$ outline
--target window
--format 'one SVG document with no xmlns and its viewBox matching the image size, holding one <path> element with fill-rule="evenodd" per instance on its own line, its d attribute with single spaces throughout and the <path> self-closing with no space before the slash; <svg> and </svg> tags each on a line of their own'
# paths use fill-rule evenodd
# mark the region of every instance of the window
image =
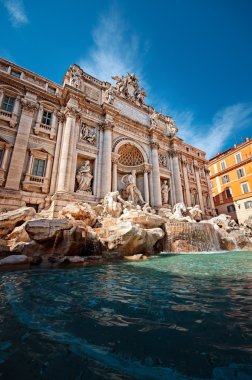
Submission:
<svg viewBox="0 0 252 380">
<path fill-rule="evenodd" d="M 242 191 L 244 194 L 247 193 L 251 192 L 250 191 L 249 186 L 247 182 L 243 182 L 245 183 L 241 183 Z"/>
<path fill-rule="evenodd" d="M 11 70 L 11 74 L 13 77 L 20 78 L 21 74 L 21 73 L 17 71 Z"/>
<path fill-rule="evenodd" d="M 189 147 L 186 147 L 186 151 L 189 152 Z"/>
<path fill-rule="evenodd" d="M 236 163 L 240 163 L 242 161 L 241 154 L 239 153 L 235 155 Z"/>
<path fill-rule="evenodd" d="M 225 170 L 226 168 L 226 166 L 225 161 L 222 161 L 220 162 L 221 170 Z"/>
<path fill-rule="evenodd" d="M 234 212 L 235 210 L 235 206 L 234 205 L 231 205 L 227 206 L 227 211 L 230 212 Z"/>
<path fill-rule="evenodd" d="M 197 153 L 197 154 L 200 158 L 200 153 L 198 152 Z"/>
<path fill-rule="evenodd" d="M 51 125 L 52 114 L 53 113 L 45 110 L 43 111 L 42 120 L 42 124 Z"/>
<path fill-rule="evenodd" d="M 248 201 L 244 203 L 245 209 L 247 209 L 252 208 L 252 201 Z"/>
<path fill-rule="evenodd" d="M 43 177 L 45 173 L 46 161 L 47 160 L 35 159 L 34 160 L 32 175 L 37 176 Z"/>
<path fill-rule="evenodd" d="M 15 99 L 16 98 L 8 97 L 9 96 L 4 96 L 1 108 L 3 109 L 1 110 L 4 110 L 8 112 L 12 112 L 14 107 Z"/>
<path fill-rule="evenodd" d="M 47 91 L 52 94 L 55 94 L 56 92 L 56 88 L 48 86 L 48 87 Z"/>
<path fill-rule="evenodd" d="M 229 187 L 225 189 L 226 195 L 227 198 L 231 198 L 232 197 L 231 188 L 230 189 Z"/>
<path fill-rule="evenodd" d="M 244 168 L 241 168 L 237 170 L 237 175 L 238 179 L 245 176 L 245 173 Z"/>
<path fill-rule="evenodd" d="M 222 176 L 222 183 L 224 184 L 230 182 L 229 175 L 226 175 Z"/>
</svg>

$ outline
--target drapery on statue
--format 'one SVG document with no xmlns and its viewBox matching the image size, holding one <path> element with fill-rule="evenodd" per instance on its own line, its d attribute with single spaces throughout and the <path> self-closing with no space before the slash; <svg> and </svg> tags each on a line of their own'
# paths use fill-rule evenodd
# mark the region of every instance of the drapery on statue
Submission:
<svg viewBox="0 0 252 380">
<path fill-rule="evenodd" d="M 90 161 L 88 160 L 86 160 L 82 166 L 79 169 L 76 175 L 76 179 L 78 184 L 78 187 L 77 192 L 85 192 L 92 193 L 91 185 L 91 181 L 93 177 L 93 176 L 91 173 Z"/>
<path fill-rule="evenodd" d="M 161 187 L 162 204 L 169 204 L 169 198 L 170 188 L 168 184 L 168 181 L 166 180 L 165 179 Z"/>
<path fill-rule="evenodd" d="M 125 189 L 128 197 L 128 201 L 130 201 L 135 205 L 137 205 L 140 201 L 140 204 L 144 204 L 145 203 L 143 199 L 142 195 L 139 189 L 137 188 L 136 183 L 135 174 L 136 176 L 136 171 L 134 170 L 132 170 L 131 174 L 124 175 L 121 180 L 121 182 L 125 185 Z"/>
</svg>

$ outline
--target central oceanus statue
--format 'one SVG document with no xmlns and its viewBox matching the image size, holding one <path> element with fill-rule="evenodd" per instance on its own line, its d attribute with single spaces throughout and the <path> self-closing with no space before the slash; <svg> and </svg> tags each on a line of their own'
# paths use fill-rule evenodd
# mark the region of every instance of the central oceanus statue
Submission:
<svg viewBox="0 0 252 380">
<path fill-rule="evenodd" d="M 135 174 L 136 176 L 136 171 L 134 170 L 132 170 L 131 174 L 124 175 L 121 180 L 121 181 L 125 186 L 125 190 L 128 198 L 127 199 L 128 201 L 133 203 L 133 205 L 137 205 L 139 202 L 141 206 L 142 205 L 145 203 L 145 202 L 139 189 L 137 188 L 136 183 L 136 179 Z"/>
</svg>

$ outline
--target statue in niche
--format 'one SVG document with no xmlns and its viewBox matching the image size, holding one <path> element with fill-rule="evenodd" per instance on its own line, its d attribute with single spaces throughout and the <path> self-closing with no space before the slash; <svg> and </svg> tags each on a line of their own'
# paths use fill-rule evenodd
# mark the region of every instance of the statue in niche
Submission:
<svg viewBox="0 0 252 380">
<path fill-rule="evenodd" d="M 161 187 L 162 204 L 164 205 L 169 204 L 170 187 L 168 184 L 168 181 L 166 180 L 165 179 Z"/>
<path fill-rule="evenodd" d="M 81 126 L 80 133 L 80 139 L 89 143 L 90 144 L 95 145 L 96 143 L 96 133 L 95 128 L 92 128 L 83 123 Z"/>
<path fill-rule="evenodd" d="M 132 204 L 137 205 L 138 203 L 143 204 L 145 203 L 143 199 L 142 195 L 139 189 L 137 188 L 136 183 L 136 171 L 134 170 L 132 170 L 131 174 L 124 175 L 121 180 L 121 181 L 125 186 L 125 191 L 127 195 L 128 201 L 134 203 Z"/>
<path fill-rule="evenodd" d="M 82 166 L 81 166 L 77 172 L 76 176 L 77 184 L 78 182 L 78 187 L 77 192 L 84 192 L 91 193 L 92 195 L 91 183 L 93 176 L 91 173 L 90 161 L 88 160 L 86 160 Z"/>
</svg>

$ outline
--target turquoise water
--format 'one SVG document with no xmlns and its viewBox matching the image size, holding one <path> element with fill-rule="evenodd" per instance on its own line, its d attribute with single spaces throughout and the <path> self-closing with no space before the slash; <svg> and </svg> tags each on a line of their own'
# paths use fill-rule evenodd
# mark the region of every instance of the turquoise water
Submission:
<svg viewBox="0 0 252 380">
<path fill-rule="evenodd" d="M 37 269 L 0 273 L 0 379 L 19 379 L 82 380 L 111 379 L 116 380 L 147 379 L 215 379 L 242 380 L 252 379 L 252 252 L 231 252 L 210 254 L 163 255 L 146 261 L 115 264 L 84 268 L 58 269 Z"/>
</svg>

